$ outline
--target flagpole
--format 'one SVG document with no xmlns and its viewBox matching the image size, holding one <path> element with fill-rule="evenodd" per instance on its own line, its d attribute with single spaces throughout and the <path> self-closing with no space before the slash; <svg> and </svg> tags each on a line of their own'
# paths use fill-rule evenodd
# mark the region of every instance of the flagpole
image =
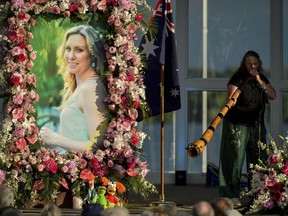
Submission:
<svg viewBox="0 0 288 216">
<path fill-rule="evenodd" d="M 161 150 L 160 154 L 161 160 L 161 191 L 160 195 L 159 202 L 152 202 L 151 205 L 154 206 L 162 206 L 167 205 L 171 206 L 175 206 L 177 205 L 173 202 L 169 202 L 165 201 L 165 195 L 164 191 L 165 187 L 164 181 L 165 169 L 165 162 L 164 157 L 165 153 L 164 148 L 165 144 L 164 146 L 164 124 L 165 120 L 164 118 L 165 114 L 164 103 L 165 99 L 164 92 L 164 83 L 165 69 L 165 65 L 163 64 L 161 64 L 161 69 L 160 88 L 160 94 L 161 102 L 160 106 L 161 106 L 160 112 L 161 118 L 161 133 L 160 137 L 161 145 Z"/>
<path fill-rule="evenodd" d="M 165 166 L 164 154 L 165 156 L 164 145 L 164 121 L 165 123 L 164 114 L 164 77 L 164 73 L 165 67 L 162 63 L 161 68 L 161 79 L 160 86 L 161 104 L 161 190 L 160 199 L 160 203 L 162 203 L 165 201 L 164 184 Z"/>
</svg>

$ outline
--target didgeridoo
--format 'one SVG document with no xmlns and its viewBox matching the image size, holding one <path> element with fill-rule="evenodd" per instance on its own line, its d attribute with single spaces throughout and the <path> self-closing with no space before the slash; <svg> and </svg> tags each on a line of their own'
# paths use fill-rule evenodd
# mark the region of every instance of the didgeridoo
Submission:
<svg viewBox="0 0 288 216">
<path fill-rule="evenodd" d="M 210 125 L 207 129 L 202 135 L 202 137 L 198 140 L 192 143 L 188 144 L 188 145 L 186 148 L 188 155 L 194 158 L 201 154 L 203 151 L 208 142 L 211 140 L 215 130 L 218 125 L 224 116 L 225 116 L 229 109 L 235 105 L 236 101 L 239 96 L 241 92 L 242 91 L 238 88 L 234 93 L 231 98 L 220 111 L 210 124 Z"/>
</svg>

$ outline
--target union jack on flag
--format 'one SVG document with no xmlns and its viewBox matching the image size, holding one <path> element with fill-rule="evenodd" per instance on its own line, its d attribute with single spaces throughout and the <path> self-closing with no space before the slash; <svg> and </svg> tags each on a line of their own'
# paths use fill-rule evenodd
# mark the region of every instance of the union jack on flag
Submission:
<svg viewBox="0 0 288 216">
<path fill-rule="evenodd" d="M 147 65 L 147 69 L 145 70 L 144 81 L 146 88 L 146 99 L 151 111 L 151 117 L 161 113 L 160 81 L 161 81 L 161 66 L 164 65 L 164 112 L 170 112 L 181 108 L 180 92 L 178 68 L 175 34 L 175 30 L 173 21 L 172 4 L 170 0 L 158 0 L 157 4 L 154 11 L 149 24 L 151 27 L 152 21 L 157 27 L 157 31 L 155 35 L 150 37 L 149 33 L 146 37 L 143 37 L 139 48 L 142 53 L 145 54 Z"/>
</svg>

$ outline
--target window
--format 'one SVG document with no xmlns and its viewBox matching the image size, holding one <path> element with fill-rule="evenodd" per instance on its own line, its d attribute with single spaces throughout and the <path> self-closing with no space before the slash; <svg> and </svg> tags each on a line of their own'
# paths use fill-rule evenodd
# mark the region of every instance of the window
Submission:
<svg viewBox="0 0 288 216">
<path fill-rule="evenodd" d="M 230 77 L 234 70 L 240 63 L 242 57 L 247 50 L 254 50 L 259 53 L 263 61 L 264 71 L 269 74 L 270 68 L 270 0 L 243 0 L 239 1 L 223 0 L 189 0 L 189 52 L 188 78 L 199 78 L 204 77 L 213 78 Z"/>
</svg>

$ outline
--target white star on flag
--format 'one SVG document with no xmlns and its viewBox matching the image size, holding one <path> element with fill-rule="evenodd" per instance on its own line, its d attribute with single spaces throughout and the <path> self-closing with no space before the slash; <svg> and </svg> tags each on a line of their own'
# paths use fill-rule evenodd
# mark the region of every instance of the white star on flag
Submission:
<svg viewBox="0 0 288 216">
<path fill-rule="evenodd" d="M 170 91 L 171 95 L 172 96 L 177 97 L 179 94 L 179 90 L 175 89 L 173 89 Z"/>
<path fill-rule="evenodd" d="M 149 55 L 154 55 L 152 56 L 156 57 L 156 55 L 154 51 L 155 49 L 159 48 L 159 46 L 155 46 L 154 44 L 155 38 L 152 40 L 150 42 L 148 38 L 145 42 L 145 45 L 144 43 L 140 45 L 144 48 L 143 49 L 141 53 L 145 53 L 146 55 L 146 59 L 150 58 L 149 57 Z"/>
</svg>

